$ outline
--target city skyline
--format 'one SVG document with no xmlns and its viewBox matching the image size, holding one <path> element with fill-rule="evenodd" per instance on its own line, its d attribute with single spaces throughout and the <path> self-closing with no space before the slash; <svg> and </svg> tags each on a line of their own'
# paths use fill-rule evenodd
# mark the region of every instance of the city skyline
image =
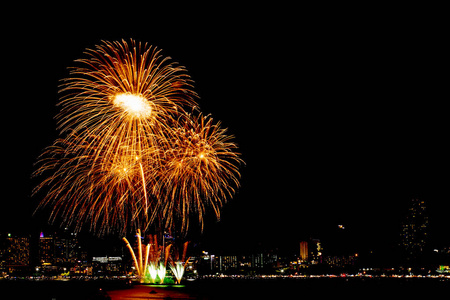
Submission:
<svg viewBox="0 0 450 300">
<path fill-rule="evenodd" d="M 62 35 L 58 26 L 46 26 L 31 18 L 24 20 L 28 25 L 6 36 L 14 46 L 7 67 L 10 75 L 6 97 L 21 100 L 20 123 L 13 125 L 5 120 L 5 139 L 9 144 L 5 169 L 11 173 L 2 183 L 3 196 L 0 217 L 0 231 L 40 231 L 48 227 L 46 214 L 31 215 L 40 199 L 29 197 L 36 182 L 30 179 L 34 162 L 43 148 L 54 140 L 58 81 L 68 75 L 67 70 L 86 48 L 92 47 L 102 39 L 117 40 L 130 37 L 155 45 L 186 67 L 196 84 L 200 97 L 199 104 L 205 114 L 210 113 L 234 134 L 246 165 L 242 170 L 242 182 L 235 198 L 224 206 L 220 222 L 209 220 L 200 239 L 216 248 L 242 247 L 261 244 L 295 244 L 310 237 L 331 240 L 338 234 L 345 233 L 366 249 L 398 243 L 401 219 L 410 200 L 417 198 L 428 202 L 430 240 L 448 245 L 448 174 L 450 149 L 446 142 L 448 127 L 443 101 L 444 83 L 439 71 L 448 65 L 444 58 L 438 24 L 429 25 L 434 30 L 422 31 L 423 24 L 407 20 L 405 24 L 394 18 L 383 24 L 375 17 L 365 22 L 360 17 L 336 24 L 338 17 L 320 24 L 308 19 L 298 21 L 293 15 L 284 22 L 269 21 L 261 15 L 257 16 L 248 10 L 237 14 L 230 10 L 234 23 L 230 25 L 228 17 L 217 17 L 214 13 L 198 19 L 177 14 L 172 26 L 149 29 L 144 23 L 106 27 L 100 19 L 83 14 L 89 21 L 83 25 L 68 26 Z M 18 101 L 6 102 L 5 111 L 17 112 Z M 54 23 L 68 25 L 62 17 L 54 17 Z M 280 9 L 279 14 L 287 14 L 286 10 Z"/>
<path fill-rule="evenodd" d="M 261 242 L 255 244 L 233 245 L 226 247 L 218 247 L 210 243 L 207 238 L 199 236 L 190 241 L 193 248 L 191 252 L 197 254 L 206 251 L 224 256 L 239 255 L 244 256 L 256 253 L 273 253 L 286 256 L 295 257 L 301 262 L 323 262 L 334 257 L 348 257 L 352 256 L 361 257 L 367 262 L 371 260 L 370 264 L 379 264 L 380 266 L 409 264 L 413 266 L 427 260 L 432 254 L 448 247 L 445 239 L 437 242 L 428 238 L 433 233 L 428 229 L 429 219 L 426 202 L 418 199 L 412 199 L 405 209 L 406 213 L 398 217 L 401 225 L 396 233 L 398 237 L 392 244 L 385 243 L 376 247 L 367 248 L 363 245 L 359 245 L 360 240 L 354 240 L 354 236 L 345 232 L 346 227 L 341 224 L 336 227 L 332 235 L 304 235 L 302 239 L 289 243 L 281 243 L 277 244 Z M 48 227 L 46 232 L 37 232 L 25 234 L 9 233 L 2 233 L 3 238 L 27 239 L 29 243 L 34 244 L 39 239 L 39 248 L 47 241 L 53 245 L 46 247 L 56 253 L 57 247 L 67 249 L 59 251 L 69 258 L 69 251 L 76 252 L 73 248 L 82 248 L 85 253 L 83 258 L 98 256 L 124 256 L 124 246 L 119 237 L 112 235 L 102 238 L 93 236 L 88 232 L 74 233 L 67 228 L 63 229 Z M 33 262 L 45 265 L 49 262 L 58 261 L 44 255 L 39 251 L 39 259 L 35 258 Z M 172 237 L 168 235 L 169 240 L 185 241 L 186 237 L 180 236 Z M 28 255 L 30 255 L 30 250 L 37 247 L 29 246 Z M 147 240 L 147 234 L 142 237 Z M 133 239 L 133 235 L 128 235 Z"/>
<path fill-rule="evenodd" d="M 257 248 L 239 252 L 206 249 L 203 245 L 192 242 L 193 246 L 187 253 L 189 258 L 186 262 L 186 269 L 191 275 L 228 274 L 240 275 L 265 274 L 297 275 L 306 274 L 337 274 L 342 273 L 359 274 L 365 270 L 372 270 L 386 272 L 390 274 L 401 274 L 406 270 L 413 270 L 422 274 L 433 272 L 448 271 L 450 247 L 436 248 L 424 241 L 426 235 L 424 225 L 418 232 L 414 228 L 416 224 L 426 224 L 427 222 L 413 220 L 408 226 L 403 221 L 403 229 L 400 234 L 401 240 L 397 249 L 390 249 L 389 256 L 381 256 L 377 253 L 331 252 L 327 249 L 327 242 L 316 238 L 300 241 L 297 248 L 288 253 L 279 249 Z M 30 276 L 35 273 L 44 276 L 119 276 L 133 272 L 132 259 L 124 244 L 116 240 L 102 240 L 103 247 L 98 247 L 101 242 L 97 239 L 92 246 L 93 240 L 66 230 L 49 235 L 42 232 L 38 236 L 6 234 L 0 233 L 0 271 L 3 276 Z M 426 215 L 417 210 L 424 210 L 424 203 L 413 199 L 409 212 L 405 219 L 427 219 Z M 167 236 L 166 243 L 174 247 L 183 240 Z M 134 250 L 139 244 L 135 240 L 131 246 Z M 143 238 L 143 242 L 153 239 L 148 236 Z M 341 240 L 341 244 L 346 244 L 348 240 Z"/>
</svg>

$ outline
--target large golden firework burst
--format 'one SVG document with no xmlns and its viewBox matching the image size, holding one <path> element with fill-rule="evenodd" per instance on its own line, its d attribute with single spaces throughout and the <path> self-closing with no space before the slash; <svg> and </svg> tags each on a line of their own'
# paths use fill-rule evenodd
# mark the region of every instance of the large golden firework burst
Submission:
<svg viewBox="0 0 450 300">
<path fill-rule="evenodd" d="M 71 70 L 71 77 L 63 81 L 60 92 L 64 94 L 59 104 L 62 108 L 57 117 L 59 128 L 62 134 L 67 134 L 66 139 L 71 139 L 73 134 L 78 138 L 91 139 L 91 136 L 103 137 L 94 147 L 87 148 L 88 151 L 106 152 L 105 156 L 115 156 L 120 147 L 126 146 L 136 152 L 160 145 L 171 131 L 170 125 L 179 115 L 184 113 L 184 107 L 196 106 L 194 99 L 196 95 L 192 88 L 192 81 L 186 73 L 185 68 L 171 61 L 169 57 L 163 57 L 160 50 L 146 44 L 137 43 L 132 40 L 129 45 L 126 41 L 118 42 L 104 42 L 93 50 L 89 49 L 85 52 L 88 58 L 76 60 L 82 65 Z"/>
<path fill-rule="evenodd" d="M 52 220 L 60 216 L 65 225 L 75 224 L 76 230 L 89 223 L 92 230 L 101 233 L 118 229 L 123 233 L 129 229 L 140 228 L 145 229 L 156 220 L 166 228 L 180 226 L 182 232 L 186 232 L 190 214 L 197 213 L 201 224 L 206 206 L 212 206 L 217 217 L 224 201 L 232 195 L 239 184 L 238 164 L 242 161 L 235 151 L 237 147 L 218 124 L 213 124 L 212 119 L 199 114 L 190 113 L 196 106 L 192 82 L 185 69 L 160 54 L 161 50 L 131 40 L 131 42 L 105 42 L 85 52 L 87 57 L 76 61 L 81 66 L 71 69 L 71 77 L 63 81 L 60 91 L 63 95 L 59 104 L 61 110 L 57 117 L 61 137 L 40 156 L 39 167 L 34 175 L 50 175 L 36 187 L 35 192 L 47 187 L 48 191 L 39 207 L 52 206 Z"/>
</svg>

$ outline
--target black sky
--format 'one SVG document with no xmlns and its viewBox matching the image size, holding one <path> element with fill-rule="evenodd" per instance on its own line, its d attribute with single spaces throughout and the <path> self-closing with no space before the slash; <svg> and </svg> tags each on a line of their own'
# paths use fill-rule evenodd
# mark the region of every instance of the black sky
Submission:
<svg viewBox="0 0 450 300">
<path fill-rule="evenodd" d="M 290 245 L 310 236 L 332 241 L 337 224 L 345 224 L 354 244 L 370 247 L 397 241 L 402 216 L 412 198 L 418 197 L 428 202 L 433 244 L 450 245 L 448 219 L 449 146 L 448 141 L 448 74 L 449 64 L 442 19 L 436 10 L 417 7 L 199 7 L 134 7 L 128 2 L 125 7 L 117 6 L 94 10 L 88 6 L 54 8 L 30 7 L 13 11 L 15 24 L 3 24 L 2 60 L 3 82 L 2 120 L 4 157 L 0 219 L 0 231 L 26 230 L 29 226 L 40 227 L 39 223 L 29 217 L 39 199 L 30 197 L 34 182 L 30 177 L 37 155 L 57 137 L 55 121 L 58 81 L 68 75 L 67 67 L 73 66 L 73 60 L 82 57 L 83 50 L 105 40 L 134 39 L 157 46 L 187 69 L 194 81 L 203 113 L 210 113 L 234 134 L 246 165 L 242 167 L 242 187 L 232 201 L 224 208 L 221 222 L 208 222 L 202 239 L 206 246 L 230 248 L 261 243 Z"/>
</svg>

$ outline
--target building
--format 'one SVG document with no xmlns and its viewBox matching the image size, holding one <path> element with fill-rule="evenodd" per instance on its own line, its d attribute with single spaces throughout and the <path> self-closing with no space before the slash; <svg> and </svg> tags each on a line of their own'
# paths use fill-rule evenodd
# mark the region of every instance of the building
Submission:
<svg viewBox="0 0 450 300">
<path fill-rule="evenodd" d="M 216 269 L 221 273 L 233 271 L 234 271 L 235 273 L 238 268 L 238 260 L 237 256 L 218 256 L 215 262 L 216 262 Z"/>
<path fill-rule="evenodd" d="M 54 263 L 58 265 L 75 264 L 80 258 L 79 252 L 80 247 L 78 241 L 76 233 L 67 233 L 62 236 L 56 236 L 54 240 Z"/>
<path fill-rule="evenodd" d="M 39 261 L 42 266 L 57 266 L 64 267 L 75 264 L 79 261 L 87 261 L 87 253 L 82 251 L 76 233 L 66 231 L 62 233 L 54 236 L 48 235 L 48 236 L 41 232 L 39 240 Z"/>
<path fill-rule="evenodd" d="M 258 273 L 262 271 L 266 272 L 269 270 L 275 269 L 275 268 L 279 267 L 279 262 L 280 264 L 279 258 L 277 254 L 272 252 L 267 252 L 263 253 L 258 253 L 251 256 L 251 263 L 253 270 L 257 272 Z"/>
<path fill-rule="evenodd" d="M 90 271 L 92 275 L 120 275 L 125 273 L 125 267 L 120 256 L 112 257 L 104 256 L 106 257 L 92 257 L 92 267 Z M 88 269 L 83 267 L 79 268 L 74 267 L 70 270 L 76 273 L 81 271 L 82 272 L 86 271 L 88 274 Z"/>
<path fill-rule="evenodd" d="M 414 264 L 419 263 L 423 255 L 427 240 L 428 218 L 425 201 L 417 199 L 412 199 L 411 203 L 403 223 L 402 224 L 400 248 L 401 246 L 402 254 L 407 263 Z"/>
<path fill-rule="evenodd" d="M 354 266 L 357 261 L 358 255 L 359 254 L 353 254 L 355 255 L 343 256 L 328 256 L 324 258 L 324 263 L 328 264 L 330 266 L 337 267 L 341 267 Z"/>
<path fill-rule="evenodd" d="M 308 242 L 304 241 L 301 241 L 300 244 L 300 258 L 301 262 L 307 262 L 308 260 L 308 252 L 309 254 L 308 246 Z"/>
<path fill-rule="evenodd" d="M 263 269 L 264 267 L 264 255 L 263 253 L 260 253 L 252 255 L 251 261 L 251 265 L 253 269 Z"/>
<path fill-rule="evenodd" d="M 281 259 L 278 254 L 272 252 L 262 252 L 246 255 L 211 255 L 207 252 L 203 250 L 202 254 L 197 261 L 197 267 L 200 274 L 215 274 L 219 273 L 230 274 L 261 274 L 270 273 L 275 270 L 286 266 L 288 263 L 286 259 Z"/>
<path fill-rule="evenodd" d="M 6 235 L 2 235 L 0 238 L 0 269 L 4 272 L 11 274 L 14 273 L 23 272 L 28 270 L 30 266 L 30 236 L 15 236 L 9 233 Z"/>
<path fill-rule="evenodd" d="M 50 236 L 45 237 L 43 233 L 41 231 L 39 242 L 39 261 L 42 266 L 50 266 L 54 264 L 55 259 L 55 248 L 54 237 Z"/>
</svg>

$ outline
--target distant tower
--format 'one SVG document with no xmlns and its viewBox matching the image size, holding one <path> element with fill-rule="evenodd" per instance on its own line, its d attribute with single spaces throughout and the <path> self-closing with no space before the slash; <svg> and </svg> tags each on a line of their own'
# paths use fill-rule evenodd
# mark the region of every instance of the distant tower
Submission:
<svg viewBox="0 0 450 300">
<path fill-rule="evenodd" d="M 308 242 L 304 241 L 301 241 L 300 244 L 300 260 L 303 262 L 307 262 L 308 260 Z"/>
<path fill-rule="evenodd" d="M 426 209 L 426 203 L 422 200 L 416 199 L 412 199 L 407 215 L 402 225 L 401 238 L 401 243 L 400 245 L 402 249 L 404 257 L 408 263 L 418 263 L 422 256 L 427 239 L 428 216 Z"/>
<path fill-rule="evenodd" d="M 46 266 L 53 265 L 54 261 L 54 239 L 52 236 L 44 237 L 43 233 L 41 231 L 39 242 L 39 256 L 41 265 Z"/>
</svg>

